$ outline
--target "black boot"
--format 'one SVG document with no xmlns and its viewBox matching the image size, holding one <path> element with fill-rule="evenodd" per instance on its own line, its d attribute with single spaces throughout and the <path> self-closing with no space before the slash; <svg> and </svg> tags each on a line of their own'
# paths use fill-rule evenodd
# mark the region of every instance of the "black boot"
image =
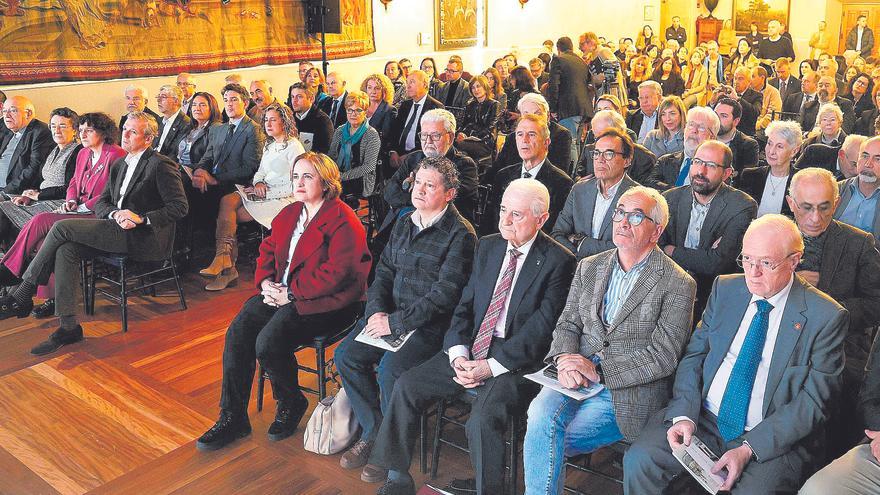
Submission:
<svg viewBox="0 0 880 495">
<path fill-rule="evenodd" d="M 66 330 L 59 328 L 49 336 L 47 340 L 32 348 L 30 352 L 34 355 L 44 355 L 54 352 L 64 345 L 75 343 L 83 340 L 83 331 L 81 326 L 77 325 L 73 330 Z"/>
<path fill-rule="evenodd" d="M 301 396 L 291 405 L 279 402 L 276 407 L 276 414 L 274 422 L 270 426 L 268 432 L 268 438 L 273 441 L 279 441 L 289 437 L 295 432 L 308 406 L 308 401 Z"/>
<path fill-rule="evenodd" d="M 30 313 L 33 308 L 33 301 L 28 301 L 24 304 L 17 302 L 12 296 L 7 296 L 0 299 L 0 320 L 2 320 L 14 317 L 20 318 L 24 318 L 30 315 Z"/>
<path fill-rule="evenodd" d="M 233 442 L 241 438 L 248 436 L 251 432 L 251 426 L 246 414 L 236 415 L 228 411 L 221 411 L 220 420 L 198 439 L 196 445 L 199 450 L 206 451 L 212 451 L 220 449 Z"/>
<path fill-rule="evenodd" d="M 55 314 L 55 299 L 51 298 L 46 300 L 45 302 L 38 306 L 34 307 L 30 315 L 38 319 L 49 318 Z"/>
</svg>

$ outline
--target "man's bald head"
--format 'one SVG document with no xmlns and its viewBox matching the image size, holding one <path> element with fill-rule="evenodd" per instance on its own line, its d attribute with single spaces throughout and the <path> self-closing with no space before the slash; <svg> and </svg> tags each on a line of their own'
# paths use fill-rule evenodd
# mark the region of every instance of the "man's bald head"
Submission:
<svg viewBox="0 0 880 495">
<path fill-rule="evenodd" d="M 16 132 L 28 126 L 35 116 L 35 109 L 33 104 L 27 97 L 20 95 L 13 95 L 4 102 L 2 108 L 2 114 L 5 125 L 11 131 Z"/>
</svg>

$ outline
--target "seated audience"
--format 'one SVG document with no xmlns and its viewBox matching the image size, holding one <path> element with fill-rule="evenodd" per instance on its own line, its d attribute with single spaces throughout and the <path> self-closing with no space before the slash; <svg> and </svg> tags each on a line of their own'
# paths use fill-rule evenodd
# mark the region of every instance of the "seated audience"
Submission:
<svg viewBox="0 0 880 495">
<path fill-rule="evenodd" d="M 296 126 L 302 143 L 306 150 L 321 153 L 328 153 L 330 146 L 330 142 L 335 129 L 328 116 L 315 105 L 314 97 L 302 83 L 296 83 L 290 88 L 291 102 L 291 108 L 294 112 Z"/>
<path fill-rule="evenodd" d="M 503 493 L 505 470 L 503 453 L 508 417 L 523 411 L 537 392 L 537 386 L 522 377 L 540 367 L 541 360 L 549 347 L 553 327 L 561 311 L 575 266 L 573 256 L 539 230 L 548 217 L 549 194 L 543 185 L 533 180 L 518 179 L 510 183 L 504 194 L 498 234 L 482 238 L 474 258 L 474 266 L 445 336 L 441 351 L 422 364 L 404 373 L 397 381 L 370 458 L 370 464 L 389 470 L 386 484 L 379 493 L 413 493 L 414 485 L 409 470 L 413 453 L 419 416 L 439 398 L 452 399 L 473 390 L 475 397 L 466 426 L 471 461 L 477 479 L 454 480 L 450 488 L 462 488 L 489 495 Z"/>
<path fill-rule="evenodd" d="M 838 147 L 817 143 L 804 147 L 794 168 L 798 170 L 811 167 L 822 168 L 829 171 L 840 180 L 847 179 L 858 175 L 856 170 L 860 146 L 868 137 L 852 134 L 844 139 L 842 146 Z"/>
<path fill-rule="evenodd" d="M 873 101 L 873 82 L 869 75 L 863 72 L 859 72 L 850 82 L 847 93 L 847 97 L 852 99 L 853 103 L 853 109 L 855 117 L 860 117 L 865 111 L 869 111 L 875 107 Z"/>
<path fill-rule="evenodd" d="M 799 126 L 795 122 L 785 121 L 773 121 L 766 131 L 767 143 L 765 147 L 765 161 L 759 163 L 757 167 L 744 169 L 737 182 L 738 188 L 749 195 L 758 203 L 757 216 L 760 217 L 768 213 L 782 214 L 791 218 L 793 214 L 785 197 L 795 171 L 792 165 L 793 158 L 801 148 L 802 139 Z"/>
<path fill-rule="evenodd" d="M 21 231 L 0 261 L 0 284 L 16 284 L 54 223 L 60 220 L 74 218 L 94 218 L 94 209 L 110 175 L 111 165 L 125 155 L 125 151 L 114 143 L 118 142 L 116 123 L 108 115 L 101 113 L 88 113 L 78 117 L 78 132 L 82 146 L 69 145 L 67 149 L 79 148 L 75 157 L 75 168 L 61 199 L 42 199 L 8 216 L 9 221 Z M 34 308 L 33 315 L 42 319 L 55 314 L 55 294 L 53 280 L 51 276 L 49 282 L 38 291 L 38 296 L 45 298 L 44 303 Z M 51 120 L 57 120 L 54 115 Z M 56 134 L 57 128 L 52 133 Z"/>
<path fill-rule="evenodd" d="M 778 89 L 767 83 L 768 73 L 766 69 L 760 65 L 751 69 L 750 76 L 750 88 L 762 95 L 762 99 L 758 108 L 758 116 L 756 124 L 756 131 L 761 131 L 765 129 L 774 118 L 774 113 L 782 111 L 782 100 Z"/>
<path fill-rule="evenodd" d="M 880 208 L 878 208 L 878 187 L 880 183 L 877 179 L 880 172 L 880 138 L 876 136 L 865 141 L 861 146 L 856 167 L 857 175 L 840 183 L 840 199 L 834 214 L 835 219 L 874 235 L 875 239 L 880 237 Z"/>
<path fill-rule="evenodd" d="M 328 115 L 334 129 L 344 124 L 346 120 L 345 109 L 345 103 L 348 93 L 346 89 L 346 81 L 340 73 L 336 72 L 331 72 L 327 74 L 327 93 L 329 97 L 323 100 L 318 106 L 321 111 Z"/>
<path fill-rule="evenodd" d="M 664 193 L 672 213 L 670 224 L 658 243 L 667 255 L 693 276 L 697 283 L 696 316 L 702 314 L 714 279 L 719 275 L 734 272 L 736 253 L 741 249 L 743 234 L 751 221 L 756 217 L 757 203 L 745 193 L 726 184 L 731 173 L 732 155 L 727 145 L 710 139 L 700 144 L 689 168 L 690 184 L 669 190 Z"/>
<path fill-rule="evenodd" d="M 650 80 L 652 73 L 649 62 L 646 56 L 642 55 L 635 55 L 628 64 L 627 69 L 629 73 L 627 85 L 627 95 L 629 106 L 633 109 L 638 108 L 639 104 L 639 87 L 641 83 Z"/>
<path fill-rule="evenodd" d="M 649 182 L 657 160 L 656 156 L 644 146 L 636 143 L 634 133 L 626 129 L 624 120 L 617 112 L 609 110 L 599 110 L 594 116 L 590 123 L 591 131 L 600 135 L 613 128 L 628 135 L 633 142 L 632 160 L 627 169 L 627 174 L 631 179 L 640 184 Z M 584 146 L 574 175 L 579 178 L 591 178 L 594 174 L 594 159 L 595 141 Z"/>
<path fill-rule="evenodd" d="M 0 299 L 0 319 L 27 316 L 33 308 L 33 299 L 38 285 L 45 285 L 54 272 L 56 283 L 56 312 L 61 326 L 43 342 L 32 349 L 31 354 L 41 355 L 53 352 L 62 346 L 83 340 L 83 331 L 76 318 L 76 292 L 80 290 L 80 261 L 102 253 L 124 253 L 146 260 L 162 259 L 171 252 L 176 221 L 187 213 L 187 203 L 177 165 L 148 146 L 159 132 L 154 118 L 142 112 L 128 114 L 123 133 L 122 146 L 128 154 L 124 159 L 118 159 L 110 170 L 110 178 L 94 208 L 95 219 L 76 218 L 58 221 L 52 228 L 21 278 L 21 282 L 11 294 Z"/>
<path fill-rule="evenodd" d="M 858 117 L 854 127 L 854 133 L 869 137 L 876 135 L 875 126 L 877 121 L 880 116 L 880 90 L 874 92 L 871 100 L 873 104 L 869 109 L 863 111 Z"/>
<path fill-rule="evenodd" d="M 742 107 L 739 101 L 731 98 L 720 98 L 716 103 L 714 109 L 720 123 L 720 127 L 717 139 L 729 147 L 733 155 L 733 172 L 731 176 L 732 185 L 736 185 L 743 170 L 756 166 L 758 161 L 759 146 L 756 140 L 740 131 L 737 127 L 742 116 Z"/>
<path fill-rule="evenodd" d="M 259 208 L 260 222 L 271 228 L 271 220 L 294 200 L 290 177 L 293 161 L 305 151 L 296 137 L 296 129 L 293 119 L 292 111 L 282 104 L 275 102 L 263 110 L 264 119 L 263 130 L 267 138 L 263 149 L 259 167 L 243 192 L 251 197 L 246 199 L 236 190 L 227 193 L 220 200 L 215 233 L 215 256 L 210 265 L 199 272 L 203 276 L 214 278 L 204 287 L 209 291 L 219 291 L 236 282 L 239 276 L 236 266 L 238 255 L 237 224 L 255 221 L 255 208 Z M 259 207 L 254 203 L 259 201 Z"/>
<path fill-rule="evenodd" d="M 652 175 L 645 184 L 662 191 L 671 188 L 690 184 L 690 168 L 695 153 L 700 144 L 708 140 L 716 139 L 720 128 L 720 122 L 718 117 L 709 107 L 694 107 L 688 110 L 684 130 L 684 139 L 682 151 L 672 153 L 659 157 Z M 672 210 L 674 215 L 677 210 Z"/>
<path fill-rule="evenodd" d="M 644 146 L 656 156 L 677 152 L 683 150 L 684 132 L 687 111 L 681 98 L 677 96 L 666 96 L 662 100 L 657 110 L 660 118 L 660 126 L 656 129 L 649 131 L 644 141 Z"/>
<path fill-rule="evenodd" d="M 703 64 L 705 53 L 700 49 L 696 49 L 686 60 L 682 68 L 681 76 L 685 82 L 685 90 L 681 97 L 686 108 L 688 108 L 698 105 L 705 105 L 708 98 L 708 71 Z"/>
<path fill-rule="evenodd" d="M 394 90 L 393 106 L 398 107 L 407 98 L 406 88 L 408 77 L 403 76 L 399 66 L 398 62 L 392 60 L 386 63 L 384 69 L 384 74 L 392 83 Z"/>
<path fill-rule="evenodd" d="M 659 37 L 653 33 L 653 28 L 649 25 L 644 25 L 642 29 L 637 36 L 635 43 L 636 48 L 641 51 L 647 51 L 647 47 L 652 45 L 656 47 L 660 45 Z"/>
<path fill-rule="evenodd" d="M 470 273 L 476 241 L 473 229 L 452 203 L 458 184 L 458 174 L 452 162 L 441 156 L 423 159 L 418 168 L 411 192 L 414 209 L 395 223 L 390 239 L 378 262 L 373 283 L 369 287 L 364 315 L 349 335 L 336 349 L 334 358 L 355 416 L 361 428 L 361 437 L 339 460 L 344 469 L 356 469 L 367 465 L 383 416 L 390 414 L 390 401 L 395 382 L 401 374 L 427 360 L 438 352 Z M 362 333 L 366 336 L 391 342 L 409 336 L 405 343 L 394 353 L 354 340 Z M 382 467 L 370 465 L 364 469 L 360 479 L 375 482 L 385 479 L 386 475 Z"/>
<path fill-rule="evenodd" d="M 24 190 L 38 187 L 40 180 L 40 169 L 45 163 L 48 156 L 56 146 L 47 124 L 36 118 L 35 107 L 26 96 L 15 95 L 8 98 L 2 105 L 2 114 L 5 131 L 0 136 L 0 191 L 9 194 L 21 194 Z"/>
<path fill-rule="evenodd" d="M 801 91 L 801 81 L 791 73 L 791 60 L 785 57 L 780 57 L 775 61 L 774 66 L 775 77 L 769 79 L 768 84 L 772 86 L 778 90 L 783 104 L 790 95 L 797 93 Z"/>
<path fill-rule="evenodd" d="M 690 444 L 695 435 L 720 457 L 713 467 L 713 472 L 727 471 L 721 489 L 744 494 L 794 492 L 822 455 L 814 447 L 816 439 L 821 436 L 831 402 L 839 390 L 843 361 L 842 345 L 849 320 L 845 309 L 795 274 L 805 246 L 794 222 L 780 215 L 766 215 L 749 225 L 737 263 L 743 266 L 745 275 L 724 275 L 715 282 L 709 304 L 678 366 L 670 405 L 653 416 L 624 457 L 624 493 L 631 494 L 661 493 L 672 478 L 685 469 L 670 451 Z"/>
<path fill-rule="evenodd" d="M 462 79 L 463 66 L 460 59 L 450 59 L 447 65 L 446 70 L 447 78 L 444 85 L 438 92 L 437 100 L 443 103 L 444 107 L 451 107 L 459 110 L 464 108 L 471 96 L 468 81 Z"/>
<path fill-rule="evenodd" d="M 438 78 L 437 66 L 433 57 L 427 57 L 422 60 L 419 68 L 424 72 L 429 80 L 429 95 L 436 99 L 438 97 L 439 91 L 445 83 Z"/>
<path fill-rule="evenodd" d="M 208 128 L 219 125 L 222 119 L 220 109 L 213 95 L 203 92 L 198 92 L 193 95 L 188 113 L 191 118 L 190 125 L 186 132 L 185 136 L 181 139 L 175 154 L 169 156 L 176 156 L 178 163 L 184 167 L 188 167 L 191 174 L 193 166 L 199 162 L 207 149 L 208 139 Z"/>
<path fill-rule="evenodd" d="M 120 119 L 119 126 L 121 132 L 129 114 L 133 112 L 144 112 L 153 117 L 158 123 L 162 118 L 147 106 L 148 96 L 148 90 L 142 86 L 133 84 L 126 87 L 124 91 L 125 105 L 125 111 Z"/>
<path fill-rule="evenodd" d="M 518 178 L 532 178 L 546 185 L 550 195 L 549 217 L 542 230 L 549 233 L 556 221 L 556 217 L 562 209 L 573 184 L 571 178 L 547 159 L 550 136 L 546 118 L 532 114 L 527 114 L 520 117 L 515 133 L 516 146 L 521 159 L 521 163 L 509 166 L 498 171 L 492 184 L 491 193 L 481 225 L 484 234 L 494 233 L 497 228 L 502 195 L 508 184 Z"/>
<path fill-rule="evenodd" d="M 751 70 L 744 67 L 740 67 L 733 73 L 733 92 L 725 91 L 726 88 L 716 92 L 714 96 L 721 97 L 727 97 L 735 99 L 740 103 L 743 109 L 743 114 L 737 127 L 740 130 L 748 136 L 754 136 L 756 133 L 759 115 L 762 109 L 763 101 L 763 97 L 761 93 L 751 88 Z"/>
<path fill-rule="evenodd" d="M 442 103 L 428 95 L 428 80 L 426 74 L 419 70 L 411 72 L 406 81 L 406 96 L 409 98 L 400 105 L 389 136 L 390 159 L 393 167 L 398 168 L 403 155 L 423 148 L 420 138 L 421 130 L 421 118 L 423 114 L 431 110 L 444 108 Z"/>
<path fill-rule="evenodd" d="M 298 64 L 298 72 L 299 82 L 305 83 L 307 76 L 309 70 L 315 66 L 309 61 L 300 61 Z"/>
<path fill-rule="evenodd" d="M 814 71 L 803 76 L 801 82 L 801 92 L 790 95 L 783 104 L 783 111 L 786 115 L 786 119 L 794 119 L 800 124 L 803 131 L 807 132 L 812 130 L 814 126 L 819 104 L 818 102 L 817 87 L 820 76 Z"/>
<path fill-rule="evenodd" d="M 671 57 L 665 57 L 660 60 L 652 74 L 651 80 L 655 81 L 661 85 L 662 95 L 672 95 L 681 97 L 685 90 L 685 82 L 681 75 L 679 66 L 676 60 Z"/>
<path fill-rule="evenodd" d="M 583 155 L 589 153 L 592 157 L 592 177 L 574 184 L 552 229 L 551 236 L 581 259 L 613 248 L 613 236 L 612 221 L 614 206 L 625 192 L 638 185 L 627 173 L 634 158 L 634 144 L 630 137 L 618 128 L 611 127 L 602 131 L 596 143 L 585 148 Z M 593 121 L 600 117 L 600 112 L 594 117 Z"/>
<path fill-rule="evenodd" d="M 499 102 L 502 113 L 507 110 L 507 95 L 499 74 L 497 69 L 490 67 L 483 72 L 483 74 L 487 79 L 487 83 L 491 90 L 494 99 Z"/>
<path fill-rule="evenodd" d="M 630 112 L 626 119 L 627 127 L 635 132 L 638 135 L 637 142 L 643 145 L 649 132 L 660 127 L 661 123 L 659 116 L 658 108 L 661 102 L 663 95 L 663 91 L 659 83 L 652 80 L 639 83 L 638 92 L 638 100 L 639 108 Z"/>
<path fill-rule="evenodd" d="M 250 83 L 250 97 L 254 104 L 252 107 L 247 110 L 247 115 L 255 122 L 262 127 L 266 110 L 271 105 L 283 105 L 273 94 L 273 89 L 267 80 L 257 80 Z"/>
<path fill-rule="evenodd" d="M 367 123 L 366 114 L 370 102 L 367 94 L 361 91 L 351 91 L 346 98 L 344 110 L 347 116 L 347 122 L 335 131 L 331 144 L 329 155 L 338 165 L 342 182 L 342 194 L 346 197 L 352 197 L 350 205 L 357 206 L 358 199 L 372 196 L 376 190 L 377 164 L 381 146 L 381 140 L 378 132 Z"/>
<path fill-rule="evenodd" d="M 548 121 L 550 133 L 550 144 L 548 152 L 548 159 L 554 164 L 558 163 L 560 167 L 567 168 L 572 161 L 571 147 L 573 140 L 571 133 L 564 127 L 556 122 Z M 486 174 L 484 181 L 491 184 L 497 172 L 503 168 L 518 163 L 521 159 L 516 145 L 515 132 L 511 132 L 504 137 L 504 143 L 496 158 L 492 167 Z M 535 93 L 529 93 L 520 98 L 517 108 L 520 115 L 533 114 L 549 119 L 550 117 L 549 105 L 542 95 Z"/>
<path fill-rule="evenodd" d="M 808 146 L 815 143 L 819 143 L 834 147 L 840 147 L 847 134 L 842 128 L 842 123 L 845 118 L 840 108 L 834 103 L 827 103 L 820 105 L 816 115 L 816 127 L 809 133 L 804 141 L 804 146 Z"/>
<path fill-rule="evenodd" d="M 370 262 L 364 229 L 354 212 L 339 199 L 341 188 L 339 173 L 334 163 L 325 155 L 310 153 L 301 156 L 295 163 L 288 179 L 294 184 L 293 203 L 285 207 L 272 222 L 271 234 L 262 241 L 254 279 L 260 293 L 249 298 L 228 328 L 225 339 L 219 421 L 196 441 L 197 449 L 208 451 L 216 450 L 252 433 L 247 411 L 257 359 L 269 378 L 276 403 L 275 419 L 268 428 L 268 436 L 271 441 L 279 441 L 293 435 L 308 406 L 308 401 L 299 389 L 295 351 L 298 346 L 312 342 L 315 337 L 335 332 L 354 321 L 362 308 Z M 282 111 L 292 123 L 288 108 L 273 103 L 267 111 L 267 129 L 272 115 Z"/>
<path fill-rule="evenodd" d="M 243 79 L 242 75 L 237 73 L 227 75 L 224 79 L 224 85 L 233 84 L 237 84 L 244 87 Z M 248 97 L 246 103 L 245 113 L 251 109 L 255 105 L 254 100 L 250 98 L 248 92 Z M 222 121 L 224 124 L 228 123 L 230 119 L 224 105 L 222 116 Z M 221 100 L 223 96 L 223 92 L 221 88 Z"/>
<path fill-rule="evenodd" d="M 327 93 L 327 84 L 325 76 L 319 67 L 313 67 L 308 70 L 306 79 L 303 83 L 310 93 L 313 104 L 319 107 L 330 97 Z"/>
<path fill-rule="evenodd" d="M 494 98 L 486 77 L 482 75 L 478 75 L 472 78 L 468 88 L 472 97 L 468 102 L 462 113 L 462 117 L 458 122 L 458 128 L 456 138 L 456 147 L 476 161 L 492 156 L 496 144 L 497 128 L 497 123 L 501 113 L 501 106 Z"/>
<path fill-rule="evenodd" d="M 156 98 L 157 102 L 157 107 L 162 114 L 157 121 L 159 135 L 153 146 L 160 153 L 172 159 L 176 156 L 180 143 L 190 130 L 190 117 L 186 115 L 186 111 L 182 109 L 181 104 L 183 97 L 183 91 L 177 86 L 168 84 L 162 86 Z"/>
<path fill-rule="evenodd" d="M 544 362 L 555 365 L 560 386 L 576 390 L 597 383 L 605 386 L 597 395 L 578 401 L 545 386 L 528 408 L 528 423 L 523 450 L 526 493 L 554 495 L 562 491 L 565 457 L 591 452 L 622 439 L 635 440 L 652 414 L 669 401 L 671 380 L 691 333 L 695 281 L 657 248 L 657 242 L 667 223 L 669 211 L 664 200 L 657 191 L 639 186 L 625 192 L 613 205 L 614 232 L 612 249 L 579 262 L 562 315 L 554 327 L 552 344 Z M 607 284 L 597 284 L 596 280 L 607 280 Z"/>
</svg>

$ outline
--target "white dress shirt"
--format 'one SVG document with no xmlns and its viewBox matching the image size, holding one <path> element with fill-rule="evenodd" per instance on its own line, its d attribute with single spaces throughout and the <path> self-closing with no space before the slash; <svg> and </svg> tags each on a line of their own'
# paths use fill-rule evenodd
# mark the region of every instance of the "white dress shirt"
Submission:
<svg viewBox="0 0 880 495">
<path fill-rule="evenodd" d="M 621 179 L 614 185 L 607 188 L 607 197 L 602 194 L 601 190 L 597 191 L 596 199 L 592 219 L 592 238 L 598 239 L 604 218 L 608 210 L 611 206 L 615 195 L 622 181 L 622 176 Z M 599 184 L 597 182 L 597 189 L 599 188 Z"/>
<path fill-rule="evenodd" d="M 298 243 L 307 225 L 308 219 L 309 221 L 307 209 L 304 204 L 301 213 L 294 228 L 291 239 L 288 254 L 286 266 L 282 277 L 280 283 L 285 286 L 288 286 L 288 279 L 290 272 L 291 261 Z"/>
<path fill-rule="evenodd" d="M 538 174 L 543 166 L 546 162 L 546 158 L 542 162 L 535 166 L 530 169 L 526 169 L 525 165 L 521 166 L 520 178 L 522 178 L 526 172 L 530 174 L 530 178 L 535 179 Z"/>
<path fill-rule="evenodd" d="M 428 96 L 427 92 L 419 101 L 414 101 L 406 120 L 404 122 L 405 125 L 413 117 L 413 113 L 417 111 L 416 105 L 418 105 L 418 115 L 416 115 L 409 133 L 406 137 L 405 146 L 406 150 L 411 150 L 416 148 L 416 135 L 419 125 L 419 120 L 424 112 L 424 105 Z"/>
<path fill-rule="evenodd" d="M 179 110 L 169 117 L 163 118 L 163 131 L 158 144 L 156 148 L 157 150 L 161 149 L 166 138 L 174 122 L 179 116 L 182 111 Z"/>
<path fill-rule="evenodd" d="M 125 195 L 128 190 L 131 181 L 139 161 L 146 149 L 145 149 L 135 154 L 130 154 L 125 157 L 126 167 L 126 171 L 120 190 L 120 195 L 117 204 L 118 209 L 122 209 L 122 205 Z"/>
</svg>

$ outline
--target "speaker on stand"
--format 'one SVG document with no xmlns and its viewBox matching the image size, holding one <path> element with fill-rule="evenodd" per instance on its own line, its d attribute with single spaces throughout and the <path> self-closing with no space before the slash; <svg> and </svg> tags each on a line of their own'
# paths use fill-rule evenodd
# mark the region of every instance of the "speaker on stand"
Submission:
<svg viewBox="0 0 880 495">
<path fill-rule="evenodd" d="M 306 13 L 306 26 L 308 34 L 321 34 L 322 58 L 322 67 L 325 74 L 328 72 L 328 67 L 326 47 L 326 33 L 341 34 L 340 0 L 307 0 L 305 5 Z"/>
</svg>

